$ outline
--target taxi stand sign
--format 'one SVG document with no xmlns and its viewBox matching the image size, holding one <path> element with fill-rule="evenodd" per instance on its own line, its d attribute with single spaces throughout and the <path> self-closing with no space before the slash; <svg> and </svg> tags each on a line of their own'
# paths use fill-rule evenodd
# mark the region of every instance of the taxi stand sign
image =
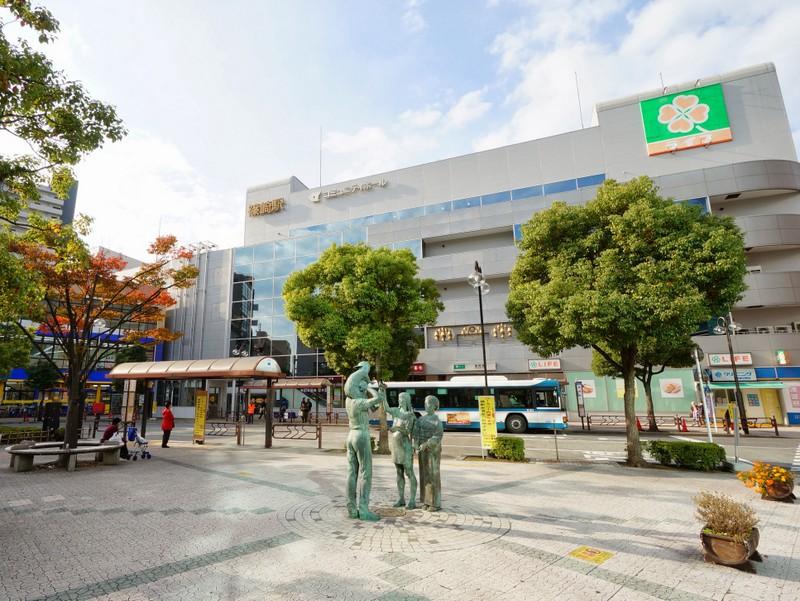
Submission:
<svg viewBox="0 0 800 601">
<path fill-rule="evenodd" d="M 489 449 L 495 449 L 497 437 L 497 427 L 495 409 L 495 400 L 494 396 L 488 395 L 478 395 L 481 438 L 482 457 L 484 450 Z"/>
</svg>

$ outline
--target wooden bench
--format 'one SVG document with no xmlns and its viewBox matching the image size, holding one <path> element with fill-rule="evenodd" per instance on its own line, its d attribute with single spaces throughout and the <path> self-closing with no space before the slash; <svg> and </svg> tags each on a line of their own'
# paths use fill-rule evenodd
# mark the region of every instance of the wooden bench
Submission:
<svg viewBox="0 0 800 601">
<path fill-rule="evenodd" d="M 114 442 L 108 441 L 99 444 L 87 441 L 79 441 L 77 448 L 63 449 L 63 443 L 59 442 L 35 443 L 31 441 L 26 441 L 16 445 L 8 446 L 5 450 L 11 455 L 10 466 L 15 472 L 32 471 L 35 456 L 54 456 L 65 463 L 67 471 L 75 471 L 77 464 L 77 456 L 80 454 L 95 453 L 95 460 L 108 465 L 115 465 L 119 463 L 120 457 L 120 449 L 124 446 L 124 442 Z"/>
</svg>

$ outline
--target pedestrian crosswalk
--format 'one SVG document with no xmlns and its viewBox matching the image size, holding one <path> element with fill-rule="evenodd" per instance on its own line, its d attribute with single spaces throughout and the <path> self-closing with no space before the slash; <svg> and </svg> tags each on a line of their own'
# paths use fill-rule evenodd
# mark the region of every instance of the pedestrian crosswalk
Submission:
<svg viewBox="0 0 800 601">
<path fill-rule="evenodd" d="M 595 462 L 622 462 L 627 460 L 627 453 L 624 451 L 603 451 L 585 450 L 582 451 L 584 460 Z M 646 461 L 653 462 L 656 460 L 647 452 L 643 452 L 643 457 Z"/>
<path fill-rule="evenodd" d="M 800 445 L 798 445 L 794 457 L 791 468 L 792 471 L 796 472 L 800 472 Z"/>
</svg>

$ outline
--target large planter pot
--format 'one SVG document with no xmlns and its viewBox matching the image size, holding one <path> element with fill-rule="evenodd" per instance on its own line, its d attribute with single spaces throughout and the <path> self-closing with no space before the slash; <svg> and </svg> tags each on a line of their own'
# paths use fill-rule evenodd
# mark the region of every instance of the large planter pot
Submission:
<svg viewBox="0 0 800 601">
<path fill-rule="evenodd" d="M 794 486 L 794 482 L 776 482 L 771 485 L 767 485 L 762 495 L 762 498 L 773 500 L 788 502 L 793 502 L 795 497 L 793 493 Z"/>
<path fill-rule="evenodd" d="M 719 564 L 729 566 L 738 566 L 747 563 L 750 558 L 756 559 L 761 557 L 756 553 L 759 540 L 759 532 L 757 528 L 753 528 L 750 537 L 743 542 L 736 541 L 732 537 L 701 532 L 701 538 L 706 560 Z"/>
</svg>

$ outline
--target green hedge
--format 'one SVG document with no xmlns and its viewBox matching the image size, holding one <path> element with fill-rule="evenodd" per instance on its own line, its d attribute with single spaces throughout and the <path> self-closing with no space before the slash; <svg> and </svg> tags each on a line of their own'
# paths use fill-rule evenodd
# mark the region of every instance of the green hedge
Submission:
<svg viewBox="0 0 800 601">
<path fill-rule="evenodd" d="M 525 455 L 524 442 L 523 438 L 504 436 L 497 436 L 496 443 L 493 453 L 498 459 L 507 459 L 513 461 L 525 461 Z"/>
<path fill-rule="evenodd" d="M 41 426 L 12 426 L 0 425 L 0 433 L 6 433 L 29 432 L 39 432 L 42 430 Z"/>
<path fill-rule="evenodd" d="M 674 465 L 691 469 L 706 471 L 710 471 L 721 468 L 726 459 L 725 449 L 715 443 L 656 440 L 644 443 L 644 448 L 651 453 L 656 460 L 663 465 Z"/>
</svg>

